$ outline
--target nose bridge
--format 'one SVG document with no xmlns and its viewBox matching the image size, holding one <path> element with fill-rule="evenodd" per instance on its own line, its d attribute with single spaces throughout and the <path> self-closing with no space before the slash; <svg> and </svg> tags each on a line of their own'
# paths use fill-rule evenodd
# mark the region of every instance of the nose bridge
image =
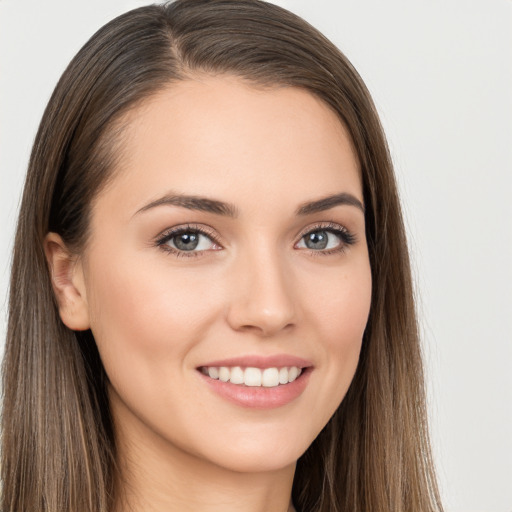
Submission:
<svg viewBox="0 0 512 512">
<path fill-rule="evenodd" d="M 284 254 L 280 251 L 278 245 L 268 240 L 264 241 L 260 238 L 259 242 L 253 243 L 238 254 L 232 269 L 229 312 L 228 321 L 235 330 L 255 330 L 266 336 L 274 334 L 295 322 L 296 306 L 291 271 Z"/>
</svg>

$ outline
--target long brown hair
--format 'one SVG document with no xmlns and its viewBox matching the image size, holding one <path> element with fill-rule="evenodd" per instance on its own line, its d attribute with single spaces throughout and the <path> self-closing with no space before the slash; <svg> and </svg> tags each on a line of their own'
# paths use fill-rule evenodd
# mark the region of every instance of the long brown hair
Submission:
<svg viewBox="0 0 512 512">
<path fill-rule="evenodd" d="M 277 6 L 257 0 L 179 0 L 170 4 L 141 7 L 118 17 L 99 30 L 78 53 L 61 77 L 43 116 L 32 151 L 17 227 L 10 290 L 8 330 L 3 367 L 2 460 L 2 512 L 112 512 L 115 500 L 116 448 L 106 389 L 108 381 L 90 331 L 74 332 L 63 326 L 58 313 L 43 250 L 43 239 L 50 230 L 59 233 L 68 246 L 79 252 L 86 242 L 91 202 L 112 175 L 116 158 L 116 143 L 122 135 L 122 115 L 159 90 L 196 72 L 234 75 L 262 87 L 287 86 L 303 88 L 329 104 L 349 131 L 360 163 L 366 209 L 366 228 L 373 282 L 372 304 L 357 371 L 345 399 L 322 432 L 298 461 L 293 488 L 293 502 L 299 512 L 432 512 L 441 510 L 428 439 L 422 367 L 407 246 L 391 160 L 377 113 L 364 83 L 344 55 L 320 33 L 299 17 Z"/>
</svg>

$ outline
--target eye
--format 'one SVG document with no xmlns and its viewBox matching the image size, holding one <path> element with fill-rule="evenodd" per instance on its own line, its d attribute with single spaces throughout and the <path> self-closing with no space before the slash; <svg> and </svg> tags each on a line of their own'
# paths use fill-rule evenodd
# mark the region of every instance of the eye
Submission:
<svg viewBox="0 0 512 512">
<path fill-rule="evenodd" d="M 201 252 L 211 250 L 217 250 L 221 248 L 215 241 L 212 235 L 203 229 L 189 226 L 185 226 L 171 229 L 165 232 L 157 241 L 157 245 L 163 249 L 180 256 L 198 256 Z"/>
<path fill-rule="evenodd" d="M 308 249 L 319 253 L 330 254 L 345 250 L 349 245 L 353 245 L 356 241 L 356 237 L 345 228 L 336 224 L 331 223 L 326 226 L 318 226 L 304 234 L 296 247 L 302 249 Z"/>
<path fill-rule="evenodd" d="M 185 251 L 202 250 L 206 250 L 210 248 L 213 244 L 211 240 L 206 236 L 198 232 L 187 231 L 183 233 L 173 235 L 167 242 L 168 245 L 179 250 Z"/>
</svg>

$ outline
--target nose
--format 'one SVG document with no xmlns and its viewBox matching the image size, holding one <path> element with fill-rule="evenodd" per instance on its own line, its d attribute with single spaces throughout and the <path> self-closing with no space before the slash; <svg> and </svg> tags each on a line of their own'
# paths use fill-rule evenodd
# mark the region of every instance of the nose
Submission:
<svg viewBox="0 0 512 512">
<path fill-rule="evenodd" d="M 270 337 L 286 329 L 290 329 L 296 322 L 296 301 L 290 267 L 278 256 L 277 251 L 265 250 L 260 250 L 250 255 L 240 255 L 232 270 L 230 277 L 229 302 L 227 320 L 233 330 L 247 332 L 252 332 L 262 337 Z"/>
</svg>

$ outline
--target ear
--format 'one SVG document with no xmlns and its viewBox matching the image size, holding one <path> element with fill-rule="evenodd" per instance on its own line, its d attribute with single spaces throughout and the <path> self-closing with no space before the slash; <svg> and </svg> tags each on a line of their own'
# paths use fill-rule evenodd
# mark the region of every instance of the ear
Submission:
<svg viewBox="0 0 512 512">
<path fill-rule="evenodd" d="M 55 233 L 47 233 L 44 242 L 44 249 L 49 268 L 53 288 L 58 304 L 61 320 L 67 327 L 73 330 L 86 330 L 90 328 L 88 304 L 85 289 L 85 284 L 82 265 L 78 257 L 68 249 L 60 236 Z"/>
</svg>

